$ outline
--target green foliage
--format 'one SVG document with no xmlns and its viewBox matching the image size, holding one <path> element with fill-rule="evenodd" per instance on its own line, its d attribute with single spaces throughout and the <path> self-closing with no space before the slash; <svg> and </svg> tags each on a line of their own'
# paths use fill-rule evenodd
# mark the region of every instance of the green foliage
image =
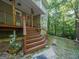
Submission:
<svg viewBox="0 0 79 59">
<path fill-rule="evenodd" d="M 49 12 L 48 16 L 49 14 L 48 18 L 49 16 L 48 21 L 48 33 L 51 34 L 59 36 L 66 37 L 71 39 L 75 39 L 75 23 L 76 19 L 75 10 L 77 10 L 78 4 L 79 3 L 75 0 L 48 0 L 49 4 L 48 12 Z"/>
</svg>

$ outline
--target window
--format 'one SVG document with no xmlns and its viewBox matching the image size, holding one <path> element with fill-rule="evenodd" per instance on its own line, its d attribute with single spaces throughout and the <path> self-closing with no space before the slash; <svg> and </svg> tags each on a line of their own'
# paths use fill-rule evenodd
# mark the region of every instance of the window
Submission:
<svg viewBox="0 0 79 59">
<path fill-rule="evenodd" d="M 12 20 L 13 16 L 12 15 L 6 14 L 6 24 L 9 25 L 13 25 L 13 18 Z"/>
<path fill-rule="evenodd" d="M 22 17 L 22 12 L 18 10 L 16 10 L 16 26 L 22 26 L 22 20 L 21 15 Z"/>
<path fill-rule="evenodd" d="M 5 24 L 5 20 L 4 13 L 2 12 L 0 12 L 0 22 L 1 26 L 3 24 Z"/>
</svg>

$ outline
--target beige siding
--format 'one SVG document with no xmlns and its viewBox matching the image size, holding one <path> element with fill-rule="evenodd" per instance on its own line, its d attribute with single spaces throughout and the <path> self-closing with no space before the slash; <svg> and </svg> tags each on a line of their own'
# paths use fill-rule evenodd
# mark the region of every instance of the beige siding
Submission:
<svg viewBox="0 0 79 59">
<path fill-rule="evenodd" d="M 33 20 L 33 24 L 34 26 L 39 28 L 40 26 L 40 15 L 35 15 L 37 16 L 34 16 Z"/>
</svg>

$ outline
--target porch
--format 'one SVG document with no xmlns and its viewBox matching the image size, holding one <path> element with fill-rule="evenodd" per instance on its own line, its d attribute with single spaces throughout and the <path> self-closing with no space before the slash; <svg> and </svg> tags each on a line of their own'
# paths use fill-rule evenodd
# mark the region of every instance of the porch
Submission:
<svg viewBox="0 0 79 59">
<path fill-rule="evenodd" d="M 4 48 L 0 50 L 1 52 L 8 52 L 11 53 L 11 54 L 18 53 L 19 50 L 23 50 L 23 52 L 24 54 L 28 54 L 31 53 L 42 48 L 45 47 L 46 44 L 46 40 L 45 37 L 43 37 L 40 33 L 41 32 L 41 27 L 40 27 L 40 15 L 44 13 L 40 9 L 39 7 L 38 7 L 32 2 L 32 0 L 25 0 L 25 1 L 22 1 L 22 0 L 16 0 L 16 1 L 15 0 L 0 0 L 0 48 L 2 48 L 4 46 Z M 12 47 L 12 48 L 10 48 L 10 41 L 12 43 L 12 42 L 15 42 L 13 43 L 14 44 L 16 45 L 16 43 L 18 43 L 18 45 L 21 45 L 20 49 L 19 50 L 17 50 L 18 48 L 16 48 L 17 46 L 15 47 L 16 49 L 15 49 Z M 16 52 L 14 51 L 17 50 Z M 29 4 L 31 4 L 29 5 Z M 5 44 L 4 43 L 5 43 Z"/>
</svg>

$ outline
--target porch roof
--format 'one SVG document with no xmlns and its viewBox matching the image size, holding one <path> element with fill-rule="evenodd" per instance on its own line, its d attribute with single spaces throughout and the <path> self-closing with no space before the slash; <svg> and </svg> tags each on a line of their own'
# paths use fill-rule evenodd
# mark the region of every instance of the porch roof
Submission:
<svg viewBox="0 0 79 59">
<path fill-rule="evenodd" d="M 34 15 L 40 15 L 45 13 L 31 0 L 16 0 L 16 8 L 23 11 L 24 12 L 28 15 L 29 15 L 33 14 L 31 12 L 31 8 L 34 12 Z M 12 5 L 11 1 L 9 0 L 1 0 L 3 1 L 11 5 Z M 21 5 L 18 5 L 19 4 Z"/>
</svg>

